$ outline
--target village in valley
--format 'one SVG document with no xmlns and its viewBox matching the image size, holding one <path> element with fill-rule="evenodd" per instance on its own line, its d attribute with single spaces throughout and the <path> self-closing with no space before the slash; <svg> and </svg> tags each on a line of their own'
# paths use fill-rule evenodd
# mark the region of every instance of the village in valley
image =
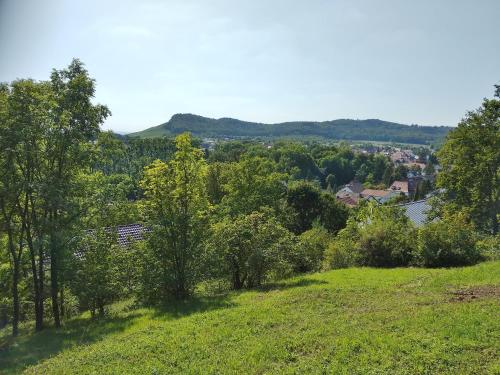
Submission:
<svg viewBox="0 0 500 375">
<path fill-rule="evenodd" d="M 428 154 L 423 157 L 415 154 L 413 150 L 396 147 L 387 146 L 380 150 L 380 148 L 363 148 L 357 149 L 361 152 L 368 153 L 372 152 L 377 153 L 382 153 L 390 158 L 395 168 L 399 167 L 406 171 L 406 178 L 392 181 L 389 187 L 385 188 L 368 188 L 359 181 L 353 180 L 339 189 L 335 194 L 337 200 L 349 207 L 355 207 L 362 201 L 369 201 L 379 204 L 391 204 L 403 208 L 411 221 L 418 226 L 422 225 L 426 219 L 431 206 L 427 201 L 439 192 L 433 189 L 439 165 L 433 164 L 431 154 Z"/>
<path fill-rule="evenodd" d="M 500 375 L 500 47 L 500 0 L 459 1 L 345 0 L 326 1 L 76 0 L 0 0 L 0 297 L 0 375 L 35 374 L 387 374 Z"/>
</svg>

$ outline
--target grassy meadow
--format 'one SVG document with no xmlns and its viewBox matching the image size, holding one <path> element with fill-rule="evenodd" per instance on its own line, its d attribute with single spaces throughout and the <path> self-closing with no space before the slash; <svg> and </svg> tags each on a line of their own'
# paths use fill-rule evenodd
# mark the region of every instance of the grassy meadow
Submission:
<svg viewBox="0 0 500 375">
<path fill-rule="evenodd" d="M 57 374 L 160 374 L 186 373 L 221 374 L 310 373 L 361 374 L 500 374 L 500 262 L 488 262 L 471 267 L 451 269 L 383 269 L 355 268 L 308 275 L 247 292 L 212 295 L 200 294 L 190 301 L 173 303 L 162 309 L 135 308 L 130 301 L 113 305 L 107 318 L 93 321 L 86 314 L 67 322 L 59 331 L 50 328 L 40 333 L 28 333 L 27 326 L 17 339 L 9 338 L 7 330 L 0 334 L 0 373 Z"/>
</svg>

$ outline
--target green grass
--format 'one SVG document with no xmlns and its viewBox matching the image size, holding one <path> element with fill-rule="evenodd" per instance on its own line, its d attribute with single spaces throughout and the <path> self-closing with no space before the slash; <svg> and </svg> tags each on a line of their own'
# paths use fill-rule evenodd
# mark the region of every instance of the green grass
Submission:
<svg viewBox="0 0 500 375">
<path fill-rule="evenodd" d="M 41 374 L 98 374 L 247 373 L 258 374 L 273 373 L 396 374 L 500 374 L 500 316 L 499 312 L 500 262 L 490 262 L 467 268 L 430 270 L 426 269 L 348 269 L 299 277 L 263 289 L 212 297 L 200 297 L 162 309 L 133 309 L 125 303 L 115 305 L 108 319 L 93 322 L 84 316 L 69 322 L 60 330 L 50 329 L 37 334 L 24 333 L 0 350 L 0 372 L 8 374 L 22 372 Z M 460 301 L 452 292 L 460 289 L 475 290 L 476 298 L 469 296 Z"/>
</svg>

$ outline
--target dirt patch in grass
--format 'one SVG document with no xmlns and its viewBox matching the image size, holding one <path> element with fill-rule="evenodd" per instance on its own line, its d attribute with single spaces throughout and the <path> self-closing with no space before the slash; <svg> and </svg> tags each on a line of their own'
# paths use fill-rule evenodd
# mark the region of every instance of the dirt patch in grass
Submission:
<svg viewBox="0 0 500 375">
<path fill-rule="evenodd" d="M 490 285 L 486 285 L 482 286 L 478 286 L 451 291 L 450 294 L 452 295 L 451 300 L 453 302 L 468 302 L 473 301 L 477 299 L 484 298 L 500 298 L 500 286 Z"/>
</svg>

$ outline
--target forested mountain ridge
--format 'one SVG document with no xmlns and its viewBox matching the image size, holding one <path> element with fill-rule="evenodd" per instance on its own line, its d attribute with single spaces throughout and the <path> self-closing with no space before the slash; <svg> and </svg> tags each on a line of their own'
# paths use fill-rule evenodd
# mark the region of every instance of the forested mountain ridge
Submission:
<svg viewBox="0 0 500 375">
<path fill-rule="evenodd" d="M 237 119 L 227 118 L 214 119 L 192 114 L 175 114 L 168 122 L 139 132 L 129 134 L 130 136 L 145 137 L 157 137 L 166 135 L 173 136 L 187 131 L 196 136 L 217 138 L 228 137 L 317 137 L 339 140 L 368 141 L 394 142 L 424 144 L 440 143 L 444 138 L 451 128 L 443 126 L 429 126 L 407 125 L 375 119 L 360 120 L 342 119 L 321 122 L 307 121 L 299 121 L 271 124 L 242 121 Z"/>
</svg>

